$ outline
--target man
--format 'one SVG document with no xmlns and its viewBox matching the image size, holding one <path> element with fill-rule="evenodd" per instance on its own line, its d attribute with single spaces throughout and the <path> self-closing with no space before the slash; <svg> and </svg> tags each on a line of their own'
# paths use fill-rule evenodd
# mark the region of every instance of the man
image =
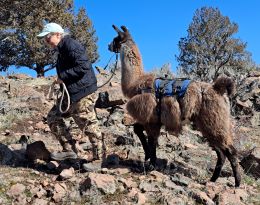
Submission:
<svg viewBox="0 0 260 205">
<path fill-rule="evenodd" d="M 97 98 L 96 89 L 97 91 L 97 80 L 91 64 L 87 57 L 85 48 L 77 41 L 65 33 L 63 28 L 59 24 L 53 23 L 47 23 L 44 27 L 41 33 L 37 36 L 40 38 L 44 38 L 47 44 L 58 51 L 58 55 L 56 69 L 58 78 L 55 82 L 59 84 L 63 83 L 65 84 L 69 93 L 71 104 L 66 116 L 59 112 L 58 105 L 53 106 L 47 117 L 47 121 L 51 131 L 59 141 L 63 149 L 61 152 L 55 152 L 51 154 L 51 158 L 55 160 L 73 159 L 77 158 L 77 150 L 75 146 L 75 140 L 73 140 L 72 135 L 69 133 L 64 121 L 64 117 L 72 117 L 79 127 L 89 139 L 92 144 L 93 160 L 99 159 L 99 152 L 101 149 L 101 134 L 98 127 L 98 122 L 94 110 L 94 105 Z"/>
</svg>

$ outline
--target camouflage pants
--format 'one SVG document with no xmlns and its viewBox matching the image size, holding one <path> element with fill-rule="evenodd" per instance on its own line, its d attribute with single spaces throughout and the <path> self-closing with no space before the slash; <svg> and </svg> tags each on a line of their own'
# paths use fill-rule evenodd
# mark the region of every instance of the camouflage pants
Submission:
<svg viewBox="0 0 260 205">
<path fill-rule="evenodd" d="M 101 133 L 99 129 L 98 122 L 96 115 L 94 111 L 94 107 L 97 97 L 97 93 L 93 93 L 83 98 L 79 101 L 75 103 L 71 104 L 69 111 L 65 115 L 60 113 L 58 105 L 53 106 L 53 107 L 48 114 L 47 121 L 51 131 L 59 141 L 64 151 L 68 151 L 72 150 L 77 152 L 75 145 L 75 141 L 69 131 L 64 121 L 64 118 L 72 117 L 81 130 L 87 136 L 92 145 L 93 157 L 95 158 L 99 158 L 102 147 L 102 137 Z M 66 102 L 64 102 L 62 107 L 66 106 Z"/>
</svg>

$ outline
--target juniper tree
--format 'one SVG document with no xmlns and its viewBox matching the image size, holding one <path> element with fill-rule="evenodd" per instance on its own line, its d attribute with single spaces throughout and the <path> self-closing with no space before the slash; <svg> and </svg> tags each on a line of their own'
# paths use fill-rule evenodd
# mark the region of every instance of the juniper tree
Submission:
<svg viewBox="0 0 260 205">
<path fill-rule="evenodd" d="M 181 38 L 178 44 L 180 52 L 179 56 L 177 56 L 177 60 L 181 69 L 181 73 L 185 73 L 186 75 L 206 81 L 210 81 L 222 73 L 228 72 L 232 74 L 243 73 L 247 71 L 248 67 L 254 67 L 254 63 L 252 63 L 251 54 L 245 50 L 246 48 L 246 43 L 239 39 L 233 36 L 238 32 L 238 24 L 231 22 L 229 17 L 222 15 L 219 9 L 210 7 L 203 7 L 200 9 L 196 10 L 191 23 L 188 28 L 188 36 Z"/>
<path fill-rule="evenodd" d="M 80 9 L 78 13 L 74 14 L 73 5 L 73 0 L 48 0 L 50 1 L 38 0 L 29 1 L 21 0 L 17 1 L 7 0 L 3 0 L 0 5 L 1 12 L 0 17 L 0 71 L 6 71 L 12 64 L 18 68 L 21 67 L 27 67 L 37 72 L 37 76 L 43 76 L 49 70 L 55 67 L 55 53 L 47 47 L 42 40 L 37 39 L 37 35 L 42 29 L 44 25 L 49 22 L 55 22 L 63 26 L 71 34 L 79 38 L 78 40 L 82 42 L 86 47 L 88 52 L 87 53 L 88 57 L 93 64 L 98 58 L 97 47 L 96 43 L 97 39 L 94 28 L 91 21 L 87 15 L 84 9 Z"/>
<path fill-rule="evenodd" d="M 171 64 L 169 63 L 165 63 L 167 64 L 163 64 L 161 68 L 156 68 L 152 70 L 152 74 L 153 72 L 157 78 L 166 78 L 173 79 L 174 77 L 174 75 L 172 71 L 171 70 Z"/>
</svg>

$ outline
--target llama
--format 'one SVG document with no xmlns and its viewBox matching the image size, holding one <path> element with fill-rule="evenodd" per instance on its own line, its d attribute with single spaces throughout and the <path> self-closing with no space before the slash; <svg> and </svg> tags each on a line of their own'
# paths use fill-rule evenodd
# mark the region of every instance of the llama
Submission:
<svg viewBox="0 0 260 205">
<path fill-rule="evenodd" d="M 176 134 L 180 133 L 183 125 L 191 121 L 207 140 L 210 146 L 216 151 L 218 159 L 216 165 L 211 181 L 215 182 L 218 178 L 226 158 L 230 161 L 235 181 L 235 186 L 239 187 L 241 179 L 240 175 L 236 150 L 233 146 L 233 135 L 231 127 L 231 122 L 229 100 L 227 95 L 231 95 L 235 90 L 234 82 L 230 78 L 224 77 L 220 77 L 212 84 L 201 82 L 191 81 L 183 97 L 178 99 L 174 97 L 163 97 L 158 100 L 155 96 L 155 88 L 154 84 L 156 79 L 154 75 L 144 73 L 141 55 L 137 46 L 133 40 L 128 30 L 125 26 L 121 26 L 122 31 L 114 25 L 112 26 L 118 34 L 109 45 L 109 50 L 120 54 L 122 74 L 121 84 L 123 94 L 129 99 L 127 103 L 126 108 L 130 115 L 135 119 L 134 130 L 141 142 L 145 153 L 145 160 L 150 159 L 150 164 L 156 167 L 156 148 L 161 126 L 164 125 L 166 130 Z M 146 131 L 148 140 L 143 132 Z"/>
</svg>

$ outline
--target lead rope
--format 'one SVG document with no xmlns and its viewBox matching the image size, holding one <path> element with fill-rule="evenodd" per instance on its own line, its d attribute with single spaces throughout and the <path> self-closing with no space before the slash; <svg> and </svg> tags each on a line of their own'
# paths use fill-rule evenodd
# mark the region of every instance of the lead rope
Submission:
<svg viewBox="0 0 260 205">
<path fill-rule="evenodd" d="M 115 74 L 116 68 L 117 70 L 118 58 L 118 53 L 116 53 L 116 61 L 114 69 L 111 69 L 112 74 L 108 80 L 103 84 L 97 87 L 98 89 L 104 86 L 110 82 Z M 104 71 L 105 69 L 106 68 L 108 64 L 105 66 Z M 113 56 L 112 56 L 109 61 L 110 63 L 110 61 Z"/>
<path fill-rule="evenodd" d="M 98 89 L 104 86 L 110 82 L 115 74 L 116 68 L 117 70 L 118 60 L 118 53 L 116 53 L 116 60 L 114 69 L 111 69 L 112 74 L 108 80 L 103 84 L 99 86 L 98 85 Z M 97 119 L 100 120 L 102 119 L 98 117 L 96 108 L 96 104 L 95 103 L 94 110 L 95 114 Z"/>
</svg>

